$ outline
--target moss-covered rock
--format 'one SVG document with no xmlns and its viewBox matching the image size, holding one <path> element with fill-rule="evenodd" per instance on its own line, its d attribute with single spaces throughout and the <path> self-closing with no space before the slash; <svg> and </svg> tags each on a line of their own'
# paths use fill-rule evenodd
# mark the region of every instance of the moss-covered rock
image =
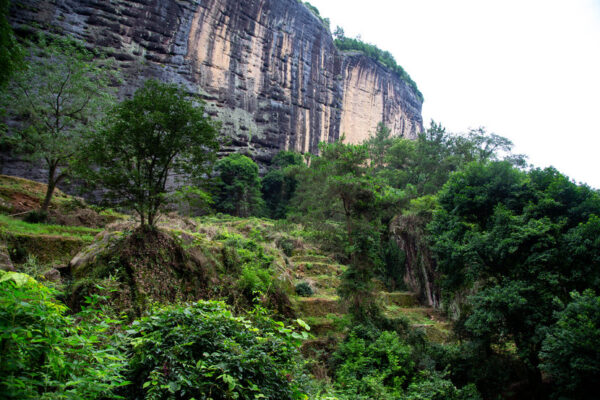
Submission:
<svg viewBox="0 0 600 400">
<path fill-rule="evenodd" d="M 11 259 L 10 258 L 8 249 L 5 242 L 2 240 L 0 240 L 0 270 L 5 271 L 15 271 L 14 266 Z"/>
<path fill-rule="evenodd" d="M 41 235 L 18 233 L 13 234 L 9 233 L 5 233 L 4 235 L 11 258 L 16 263 L 22 263 L 26 261 L 28 257 L 35 257 L 41 264 L 66 265 L 73 256 L 83 247 L 90 242 L 80 237 L 74 237 L 55 235 Z"/>
<path fill-rule="evenodd" d="M 110 296 L 113 304 L 119 311 L 123 311 L 132 316 L 138 316 L 153 302 L 168 303 L 178 301 L 191 301 L 206 297 L 214 272 L 213 267 L 208 259 L 200 257 L 197 252 L 193 251 L 193 246 L 184 246 L 182 241 L 172 232 L 146 228 L 139 228 L 129 232 L 107 232 L 99 235 L 97 240 L 74 257 L 70 264 L 73 281 L 70 292 L 72 306 L 78 308 L 85 296 L 100 290 L 106 291 Z"/>
</svg>

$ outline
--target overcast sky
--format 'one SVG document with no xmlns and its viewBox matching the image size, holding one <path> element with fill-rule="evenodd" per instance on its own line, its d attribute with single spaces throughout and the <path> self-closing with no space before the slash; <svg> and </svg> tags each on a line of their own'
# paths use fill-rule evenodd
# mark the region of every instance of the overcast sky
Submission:
<svg viewBox="0 0 600 400">
<path fill-rule="evenodd" d="M 530 163 L 542 167 L 552 165 L 575 181 L 586 183 L 600 189 L 600 55 L 600 0 L 310 0 L 320 11 L 322 16 L 330 18 L 332 30 L 339 24 L 348 36 L 361 35 L 362 39 L 392 53 L 417 84 L 424 96 L 423 115 L 427 127 L 431 118 L 443 124 L 450 132 L 463 132 L 483 125 L 489 131 L 509 138 L 515 143 L 515 152 L 528 154 Z"/>
</svg>

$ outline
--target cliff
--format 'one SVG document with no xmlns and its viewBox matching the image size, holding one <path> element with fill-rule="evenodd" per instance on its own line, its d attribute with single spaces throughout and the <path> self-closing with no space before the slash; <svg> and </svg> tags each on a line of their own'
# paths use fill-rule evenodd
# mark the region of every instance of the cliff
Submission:
<svg viewBox="0 0 600 400">
<path fill-rule="evenodd" d="M 296 0 L 79 0 L 21 0 L 12 8 L 11 21 L 17 32 L 29 30 L 33 27 L 73 36 L 86 42 L 92 47 L 103 48 L 118 61 L 126 82 L 122 95 L 132 93 L 147 76 L 182 84 L 208 103 L 208 112 L 223 122 L 223 132 L 233 139 L 225 151 L 241 151 L 249 153 L 258 161 L 267 162 L 280 149 L 316 152 L 319 141 L 335 141 L 344 134 L 348 142 L 359 142 L 373 133 L 378 123 L 384 121 L 397 136 L 414 137 L 422 130 L 421 102 L 411 87 L 380 64 L 359 53 L 341 53 L 335 47 L 330 33 L 319 18 Z"/>
</svg>

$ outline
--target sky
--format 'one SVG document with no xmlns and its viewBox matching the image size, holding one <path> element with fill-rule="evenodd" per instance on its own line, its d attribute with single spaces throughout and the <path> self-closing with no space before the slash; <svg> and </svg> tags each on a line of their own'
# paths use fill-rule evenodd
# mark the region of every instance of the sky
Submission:
<svg viewBox="0 0 600 400">
<path fill-rule="evenodd" d="M 411 76 L 424 96 L 423 115 L 426 127 L 432 119 L 446 127 L 448 131 L 460 133 L 472 128 L 485 127 L 487 131 L 509 138 L 514 144 L 514 152 L 528 155 L 530 163 L 537 167 L 553 166 L 573 180 L 600 189 L 600 50 L 600 0 L 310 0 L 331 23 L 331 27 L 341 26 L 349 37 L 360 35 L 362 39 L 392 53 L 398 62 Z"/>
</svg>

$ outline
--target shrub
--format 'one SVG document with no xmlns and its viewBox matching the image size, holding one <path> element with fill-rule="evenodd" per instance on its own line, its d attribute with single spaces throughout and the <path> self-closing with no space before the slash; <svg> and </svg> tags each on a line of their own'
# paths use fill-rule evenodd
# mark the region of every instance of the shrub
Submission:
<svg viewBox="0 0 600 400">
<path fill-rule="evenodd" d="M 387 331 L 377 332 L 358 327 L 353 330 L 347 340 L 341 344 L 334 356 L 334 360 L 339 364 L 335 372 L 336 384 L 348 394 L 362 395 L 366 398 L 395 398 L 401 396 L 404 388 L 410 383 L 415 372 L 415 364 L 412 358 L 412 348 L 402 340 L 396 332 Z"/>
<path fill-rule="evenodd" d="M 453 382 L 445 378 L 444 374 L 427 367 L 428 361 L 422 352 L 427 343 L 418 338 L 399 334 L 407 328 L 399 326 L 397 330 L 380 330 L 372 325 L 358 325 L 351 332 L 347 339 L 339 347 L 333 357 L 335 369 L 335 386 L 340 394 L 350 399 L 384 399 L 397 398 L 415 400 L 475 400 L 481 398 L 474 385 L 470 384 L 458 389 Z"/>
<path fill-rule="evenodd" d="M 255 297 L 258 292 L 263 293 L 267 293 L 272 283 L 270 271 L 249 265 L 243 267 L 241 275 L 238 281 L 238 286 L 246 298 L 246 299 L 250 301 Z"/>
<path fill-rule="evenodd" d="M 46 211 L 40 210 L 32 210 L 25 215 L 23 219 L 25 222 L 32 223 L 41 223 L 46 222 L 48 218 L 48 214 Z"/>
<path fill-rule="evenodd" d="M 278 247 L 280 247 L 283 252 L 286 256 L 291 257 L 293 253 L 294 248 L 295 248 L 293 240 L 287 237 L 281 237 L 277 242 Z"/>
<path fill-rule="evenodd" d="M 277 399 L 297 399 L 306 398 L 298 386 L 297 347 L 302 336 L 267 317 L 262 309 L 254 310 L 251 319 L 234 316 L 223 302 L 202 301 L 188 306 L 170 306 L 155 309 L 150 315 L 134 322 L 128 333 L 131 341 L 131 355 L 129 376 L 133 383 L 129 397 L 136 398 L 256 399 L 260 398 Z"/>
<path fill-rule="evenodd" d="M 311 296 L 314 293 L 310 285 L 306 282 L 301 282 L 296 285 L 295 289 L 296 293 L 300 296 L 307 297 Z"/>
<path fill-rule="evenodd" d="M 53 291 L 24 274 L 0 271 L 0 342 L 2 346 L 0 361 L 0 391 L 5 399 L 43 399 L 70 398 L 75 399 L 116 398 L 115 389 L 126 384 L 121 373 L 125 363 L 125 355 L 114 342 L 110 330 L 114 322 L 92 307 L 85 308 L 81 314 L 77 315 L 78 325 L 75 325 L 75 318 L 66 315 L 66 307 L 56 300 Z M 88 302 L 95 303 L 99 298 L 90 298 Z"/>
</svg>

